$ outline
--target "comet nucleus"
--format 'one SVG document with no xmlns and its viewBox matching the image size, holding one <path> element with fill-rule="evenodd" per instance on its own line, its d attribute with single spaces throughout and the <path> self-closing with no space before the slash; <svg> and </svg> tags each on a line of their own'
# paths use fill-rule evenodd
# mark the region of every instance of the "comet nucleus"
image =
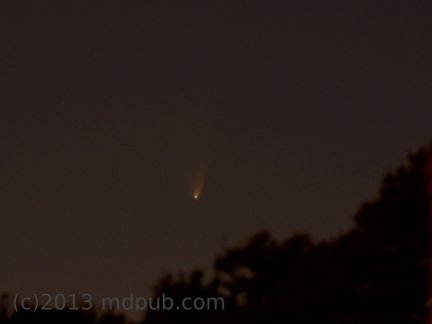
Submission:
<svg viewBox="0 0 432 324">
<path fill-rule="evenodd" d="M 194 200 L 199 200 L 201 197 L 204 187 L 207 170 L 207 166 L 204 164 L 199 167 L 196 167 L 192 178 L 192 195 Z"/>
</svg>

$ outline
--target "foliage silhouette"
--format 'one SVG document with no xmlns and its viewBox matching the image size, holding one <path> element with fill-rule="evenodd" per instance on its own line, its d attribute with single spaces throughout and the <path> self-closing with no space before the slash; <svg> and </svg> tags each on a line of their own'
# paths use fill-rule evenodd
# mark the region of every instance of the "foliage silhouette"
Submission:
<svg viewBox="0 0 432 324">
<path fill-rule="evenodd" d="M 428 216 L 427 167 L 432 155 L 432 146 L 431 145 L 409 156 L 407 163 L 385 176 L 378 196 L 362 206 L 355 216 L 355 227 L 334 240 L 315 243 L 305 234 L 298 234 L 282 242 L 272 239 L 269 233 L 259 233 L 251 238 L 245 245 L 225 251 L 214 263 L 215 274 L 208 284 L 192 279 L 162 280 L 154 296 L 160 297 L 162 292 L 169 292 L 179 300 L 186 296 L 223 296 L 226 301 L 226 310 L 215 316 L 213 312 L 196 311 L 163 313 L 149 310 L 146 323 L 170 323 L 186 321 L 192 323 L 370 323 L 426 323 L 428 284 Z"/>
<path fill-rule="evenodd" d="M 355 227 L 335 239 L 315 243 L 307 234 L 297 234 L 283 241 L 277 241 L 267 232 L 258 233 L 241 246 L 228 249 L 215 259 L 213 275 L 205 276 L 202 271 L 196 270 L 187 275 L 174 276 L 168 275 L 155 286 L 153 301 L 167 296 L 177 303 L 184 298 L 225 298 L 224 310 L 205 310 L 197 311 L 177 309 L 167 311 L 149 309 L 142 324 L 172 323 L 309 323 L 426 323 L 427 312 L 429 236 L 428 163 L 432 163 L 432 144 L 409 156 L 407 163 L 385 176 L 377 197 L 361 207 L 355 216 Z M 98 318 L 94 312 L 60 311 L 14 312 L 6 305 L 7 295 L 2 295 L 0 309 L 0 323 L 127 323 L 124 317 L 107 313 Z"/>
</svg>

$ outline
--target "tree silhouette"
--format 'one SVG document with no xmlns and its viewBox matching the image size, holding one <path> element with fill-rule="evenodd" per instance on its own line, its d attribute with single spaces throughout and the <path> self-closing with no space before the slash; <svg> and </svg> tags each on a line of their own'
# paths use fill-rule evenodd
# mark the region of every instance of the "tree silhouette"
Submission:
<svg viewBox="0 0 432 324">
<path fill-rule="evenodd" d="M 297 234 L 283 241 L 274 240 L 268 232 L 260 232 L 253 236 L 243 245 L 225 250 L 215 259 L 212 275 L 205 276 L 203 272 L 198 270 L 175 277 L 169 274 L 157 284 L 143 324 L 174 323 L 305 323 L 354 323 L 426 323 L 428 290 L 429 218 L 428 177 L 428 165 L 432 160 L 432 144 L 409 157 L 406 163 L 384 177 L 379 193 L 376 198 L 364 204 L 355 215 L 355 226 L 337 239 L 314 243 L 307 234 Z M 20 310 L 14 313 L 7 303 L 8 295 L 2 295 L 0 299 L 0 323 L 107 323 L 121 324 L 127 322 L 123 316 L 106 313 L 99 317 L 92 311 L 41 311 L 31 312 Z M 180 303 L 185 297 L 203 299 L 224 297 L 224 310 L 185 310 Z M 173 304 L 168 305 L 171 310 L 163 310 L 163 298 L 172 298 Z"/>
<path fill-rule="evenodd" d="M 215 276 L 206 284 L 192 275 L 190 280 L 169 278 L 162 281 L 156 290 L 155 296 L 160 298 L 162 291 L 176 298 L 213 295 L 225 297 L 227 308 L 215 316 L 214 312 L 196 311 L 173 313 L 166 316 L 157 311 L 149 311 L 146 323 L 170 323 L 187 321 L 191 323 L 343 323 L 425 323 L 427 314 L 428 262 L 428 213 L 427 174 L 428 158 L 432 151 L 431 145 L 409 156 L 407 163 L 385 176 L 378 197 L 363 205 L 355 216 L 355 226 L 345 234 L 331 241 L 315 243 L 305 234 L 298 234 L 282 242 L 272 239 L 269 233 L 259 233 L 251 238 L 245 245 L 227 250 L 214 263 Z"/>
</svg>

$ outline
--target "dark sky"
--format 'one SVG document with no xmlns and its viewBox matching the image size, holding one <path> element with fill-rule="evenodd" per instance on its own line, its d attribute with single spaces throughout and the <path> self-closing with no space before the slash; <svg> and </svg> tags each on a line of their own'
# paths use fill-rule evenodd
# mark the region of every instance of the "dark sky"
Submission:
<svg viewBox="0 0 432 324">
<path fill-rule="evenodd" d="M 260 229 L 267 229 L 282 238 L 299 231 L 309 231 L 316 239 L 333 237 L 352 225 L 352 216 L 361 203 L 375 195 L 383 174 L 403 160 L 407 153 L 432 139 L 431 60 L 431 1 L 150 1 L 134 2 L 85 1 L 68 5 L 61 1 L 37 3 L 12 1 L 0 3 L 0 218 L 0 288 L 11 292 L 88 291 L 98 295 L 119 296 L 133 292 L 144 293 L 166 272 L 208 265 L 222 248 L 242 241 Z M 194 184 L 205 175 L 205 184 L 199 201 L 193 201 Z"/>
</svg>

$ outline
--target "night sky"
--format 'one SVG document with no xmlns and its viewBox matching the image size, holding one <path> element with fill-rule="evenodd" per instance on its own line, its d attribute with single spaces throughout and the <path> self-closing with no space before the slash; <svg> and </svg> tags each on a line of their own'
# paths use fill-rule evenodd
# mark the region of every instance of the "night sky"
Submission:
<svg viewBox="0 0 432 324">
<path fill-rule="evenodd" d="M 155 1 L 133 2 L 83 1 L 79 4 L 56 1 L 12 1 L 0 3 L 0 265 L 0 290 L 11 292 L 90 292 L 100 296 L 122 296 L 131 293 L 148 294 L 152 285 L 167 272 L 193 269 L 197 266 L 207 267 L 224 248 L 242 242 L 258 230 L 267 229 L 280 239 L 304 230 L 317 239 L 330 238 L 352 227 L 352 218 L 361 203 L 375 196 L 382 176 L 402 161 L 409 152 L 432 140 L 432 51 L 432 1 Z M 198 201 L 192 196 L 200 190 Z"/>
</svg>

